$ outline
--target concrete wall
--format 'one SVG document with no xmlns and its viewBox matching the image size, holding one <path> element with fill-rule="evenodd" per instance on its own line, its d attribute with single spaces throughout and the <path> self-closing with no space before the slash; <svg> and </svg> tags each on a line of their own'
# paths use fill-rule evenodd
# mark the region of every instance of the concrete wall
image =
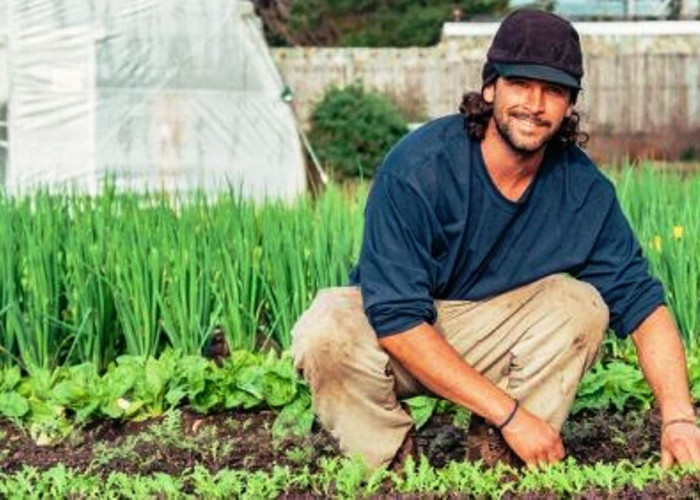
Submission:
<svg viewBox="0 0 700 500">
<path fill-rule="evenodd" d="M 672 156 L 700 142 L 700 23 L 582 23 L 576 26 L 581 34 L 585 57 L 584 89 L 578 102 L 584 124 L 600 147 L 611 148 L 617 153 L 641 149 L 645 156 Z M 455 112 L 463 92 L 479 89 L 483 60 L 496 25 L 481 25 L 474 29 L 455 30 L 447 25 L 441 43 L 435 47 L 399 49 L 387 48 L 280 48 L 272 50 L 273 57 L 295 95 L 295 105 L 302 120 L 306 123 L 312 108 L 329 85 L 345 85 L 358 81 L 368 88 L 391 94 L 415 111 L 422 110 L 427 118 Z"/>
</svg>

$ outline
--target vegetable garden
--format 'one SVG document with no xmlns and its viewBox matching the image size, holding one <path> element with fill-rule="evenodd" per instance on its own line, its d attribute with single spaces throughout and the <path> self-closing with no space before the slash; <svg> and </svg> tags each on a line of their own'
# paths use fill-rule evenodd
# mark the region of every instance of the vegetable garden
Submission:
<svg viewBox="0 0 700 500">
<path fill-rule="evenodd" d="M 19 200 L 0 198 L 0 420 L 0 497 L 117 498 L 145 497 L 262 498 L 295 495 L 350 497 L 395 494 L 503 497 L 520 495 L 653 496 L 686 496 L 700 490 L 700 474 L 691 468 L 659 468 L 659 423 L 650 392 L 639 371 L 631 341 L 606 340 L 603 358 L 582 381 L 571 417 L 562 431 L 568 458 L 555 466 L 539 469 L 486 468 L 463 460 L 468 413 L 442 401 L 422 396 L 407 401 L 417 425 L 422 458 L 397 475 L 382 469 L 371 474 L 360 460 L 340 457 L 335 441 L 314 423 L 308 387 L 295 373 L 288 353 L 290 328 L 319 288 L 344 284 L 361 245 L 362 214 L 368 186 L 361 184 L 343 188 L 331 185 L 319 199 L 303 198 L 294 204 L 270 203 L 258 207 L 232 194 L 215 199 L 123 194 L 108 186 L 100 197 L 39 193 Z M 700 282 L 700 177 L 630 167 L 609 173 L 655 273 L 666 284 L 667 298 L 685 340 L 694 401 L 700 400 L 700 335 L 698 289 Z M 226 354 L 211 360 L 213 335 L 225 338 Z"/>
</svg>

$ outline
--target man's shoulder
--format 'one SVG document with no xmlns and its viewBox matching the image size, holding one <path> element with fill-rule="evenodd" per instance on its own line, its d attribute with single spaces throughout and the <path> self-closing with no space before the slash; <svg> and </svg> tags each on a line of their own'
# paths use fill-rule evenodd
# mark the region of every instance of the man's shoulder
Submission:
<svg viewBox="0 0 700 500">
<path fill-rule="evenodd" d="M 464 129 L 464 119 L 459 113 L 438 118 L 428 122 L 414 130 L 399 141 L 387 154 L 379 172 L 406 179 L 411 179 L 450 166 L 456 156 L 462 149 L 470 147 L 470 141 Z"/>
<path fill-rule="evenodd" d="M 613 184 L 607 176 L 602 172 L 591 158 L 586 153 L 583 149 L 578 146 L 569 146 L 563 153 L 563 160 L 567 183 L 573 197 L 578 200 L 579 204 L 595 202 L 597 203 L 608 202 L 615 198 L 615 189 Z"/>
</svg>

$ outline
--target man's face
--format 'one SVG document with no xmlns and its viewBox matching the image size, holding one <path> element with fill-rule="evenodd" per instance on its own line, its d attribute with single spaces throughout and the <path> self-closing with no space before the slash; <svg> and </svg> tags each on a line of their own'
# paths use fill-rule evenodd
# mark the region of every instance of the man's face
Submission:
<svg viewBox="0 0 700 500">
<path fill-rule="evenodd" d="M 488 102 L 493 103 L 493 117 L 497 130 L 506 143 L 516 152 L 522 155 L 529 156 L 540 151 L 557 132 L 565 118 L 571 115 L 573 108 L 571 101 L 571 91 L 567 87 L 539 80 L 524 78 L 507 78 L 499 77 L 495 83 L 484 88 L 483 97 Z"/>
</svg>

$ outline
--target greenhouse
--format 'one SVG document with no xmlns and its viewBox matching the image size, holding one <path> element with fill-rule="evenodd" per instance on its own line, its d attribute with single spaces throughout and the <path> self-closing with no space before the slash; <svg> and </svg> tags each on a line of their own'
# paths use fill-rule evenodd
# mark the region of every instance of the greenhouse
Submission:
<svg viewBox="0 0 700 500">
<path fill-rule="evenodd" d="M 228 189 L 259 200 L 268 197 L 292 199 L 305 190 L 304 160 L 295 119 L 282 80 L 269 55 L 258 19 L 248 1 L 214 0 L 47 0 L 43 1 L 3 0 L 0 6 L 6 65 L 0 88 L 6 93 L 9 116 L 5 186 L 13 194 L 39 186 L 76 188 L 95 194 L 105 179 L 114 179 L 118 188 L 185 192 L 200 188 L 210 194 Z"/>
</svg>

